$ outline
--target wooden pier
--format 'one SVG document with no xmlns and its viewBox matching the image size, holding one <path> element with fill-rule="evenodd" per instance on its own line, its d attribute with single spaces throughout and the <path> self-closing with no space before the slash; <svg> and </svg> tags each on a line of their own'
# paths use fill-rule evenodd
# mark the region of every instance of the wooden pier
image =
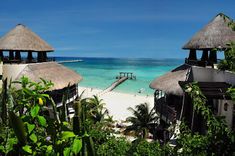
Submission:
<svg viewBox="0 0 235 156">
<path fill-rule="evenodd" d="M 136 80 L 136 76 L 134 76 L 132 72 L 119 72 L 119 75 L 115 77 L 117 78 L 115 79 L 121 79 L 119 78 L 127 77 L 127 79 Z"/>
<path fill-rule="evenodd" d="M 129 79 L 132 80 L 136 80 L 136 76 L 132 75 L 134 74 L 130 72 L 120 72 L 118 76 L 116 76 L 116 78 L 117 80 L 104 90 L 98 94 L 101 95 L 111 91 L 121 84 L 122 83 Z"/>
</svg>

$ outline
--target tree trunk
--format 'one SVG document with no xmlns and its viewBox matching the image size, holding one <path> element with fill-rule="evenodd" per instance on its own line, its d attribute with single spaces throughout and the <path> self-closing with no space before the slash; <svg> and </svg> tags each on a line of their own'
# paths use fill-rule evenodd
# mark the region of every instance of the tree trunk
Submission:
<svg viewBox="0 0 235 156">
<path fill-rule="evenodd" d="M 148 135 L 148 131 L 145 127 L 143 130 L 143 139 L 146 139 Z"/>
</svg>

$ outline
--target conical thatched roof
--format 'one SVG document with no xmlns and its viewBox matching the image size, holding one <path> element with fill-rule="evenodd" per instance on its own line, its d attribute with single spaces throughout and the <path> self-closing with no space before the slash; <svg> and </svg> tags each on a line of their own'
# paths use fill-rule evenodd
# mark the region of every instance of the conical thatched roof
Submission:
<svg viewBox="0 0 235 156">
<path fill-rule="evenodd" d="M 0 39 L 0 50 L 4 50 L 9 51 L 9 50 L 28 51 L 32 51 L 41 52 L 45 51 L 47 52 L 55 50 L 37 35 L 26 27 L 24 25 L 18 24 L 17 26 Z"/>
<path fill-rule="evenodd" d="M 229 28 L 229 23 L 233 22 L 232 21 L 229 17 L 221 13 L 220 13 L 208 24 L 195 35 L 188 43 L 183 46 L 183 49 L 196 49 L 200 50 L 207 49 L 219 48 L 221 47 L 223 49 L 228 47 L 226 44 L 232 41 L 235 41 L 235 30 L 234 32 L 230 26 Z"/>
<path fill-rule="evenodd" d="M 150 87 L 150 88 L 164 91 L 166 93 L 170 94 L 179 95 L 179 96 L 183 95 L 183 91 L 179 84 L 177 83 L 180 81 L 186 81 L 187 75 L 189 73 L 191 66 L 185 64 L 176 68 L 170 72 L 169 72 L 164 75 L 157 78 L 151 82 Z"/>
<path fill-rule="evenodd" d="M 77 83 L 81 81 L 82 79 L 82 77 L 80 75 L 73 71 L 67 68 L 62 65 L 55 62 L 46 62 L 42 63 L 39 63 L 29 64 L 17 75 L 15 80 L 19 80 L 22 76 L 26 76 L 27 77 L 31 80 L 37 82 L 41 81 L 40 80 L 40 78 L 42 78 L 49 81 L 49 80 L 53 82 L 55 84 L 54 85 L 51 89 L 51 90 L 55 90 L 62 89 L 68 86 L 68 84 L 72 85 Z"/>
</svg>

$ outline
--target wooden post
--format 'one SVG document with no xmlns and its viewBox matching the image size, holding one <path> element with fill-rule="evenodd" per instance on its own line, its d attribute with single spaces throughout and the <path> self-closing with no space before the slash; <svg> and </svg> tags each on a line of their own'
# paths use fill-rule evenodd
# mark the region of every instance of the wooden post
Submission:
<svg viewBox="0 0 235 156">
<path fill-rule="evenodd" d="M 15 54 L 15 59 L 20 61 L 21 59 L 21 55 L 20 51 L 16 51 Z"/>
<path fill-rule="evenodd" d="M 217 51 L 215 50 L 211 50 L 209 56 L 209 61 L 213 63 L 217 63 Z"/>
<path fill-rule="evenodd" d="M 38 52 L 37 59 L 38 62 L 42 62 L 42 57 L 43 59 L 42 52 Z"/>
<path fill-rule="evenodd" d="M 194 49 L 190 49 L 190 51 L 188 59 L 191 60 L 197 60 L 196 50 Z"/>
<path fill-rule="evenodd" d="M 32 53 L 32 51 L 29 51 L 28 54 L 27 58 L 27 62 L 32 62 L 33 58 Z"/>
<path fill-rule="evenodd" d="M 183 93 L 183 97 L 181 110 L 179 119 L 181 122 L 183 115 L 184 111 L 185 99 L 185 93 Z"/>
<path fill-rule="evenodd" d="M 193 111 L 191 123 L 191 131 L 195 132 L 194 131 L 194 120 L 195 112 L 193 108 Z"/>
<path fill-rule="evenodd" d="M 4 58 L 3 51 L 0 51 L 0 58 L 2 62 Z"/>
<path fill-rule="evenodd" d="M 41 60 L 46 61 L 47 61 L 47 52 L 43 52 L 43 56 L 42 54 L 43 59 Z"/>
<path fill-rule="evenodd" d="M 13 60 L 14 58 L 14 52 L 13 51 L 9 51 L 9 60 Z"/>
<path fill-rule="evenodd" d="M 201 61 L 208 61 L 208 50 L 206 48 L 204 51 L 203 49 L 202 58 L 201 56 Z"/>
</svg>

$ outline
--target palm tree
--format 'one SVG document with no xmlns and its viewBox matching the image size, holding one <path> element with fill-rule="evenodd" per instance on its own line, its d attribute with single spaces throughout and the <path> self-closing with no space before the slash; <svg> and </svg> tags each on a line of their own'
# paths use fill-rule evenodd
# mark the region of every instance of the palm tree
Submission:
<svg viewBox="0 0 235 156">
<path fill-rule="evenodd" d="M 88 108 L 89 106 L 88 110 L 91 112 L 89 112 L 90 116 L 95 123 L 97 122 L 101 122 L 104 121 L 105 117 L 108 116 L 108 110 L 104 107 L 105 103 L 103 103 L 103 99 L 99 99 L 98 97 L 94 95 L 93 98 L 89 98 L 88 103 Z"/>
<path fill-rule="evenodd" d="M 132 131 L 134 131 L 136 135 L 141 137 L 145 139 L 147 136 L 152 124 L 155 124 L 158 119 L 153 107 L 150 111 L 149 106 L 147 103 L 143 103 L 136 106 L 135 105 L 135 109 L 134 109 L 130 107 L 127 109 L 132 112 L 133 116 L 127 118 L 126 121 L 130 122 L 132 124 L 129 126 L 127 126 L 124 132 L 126 133 Z"/>
</svg>

